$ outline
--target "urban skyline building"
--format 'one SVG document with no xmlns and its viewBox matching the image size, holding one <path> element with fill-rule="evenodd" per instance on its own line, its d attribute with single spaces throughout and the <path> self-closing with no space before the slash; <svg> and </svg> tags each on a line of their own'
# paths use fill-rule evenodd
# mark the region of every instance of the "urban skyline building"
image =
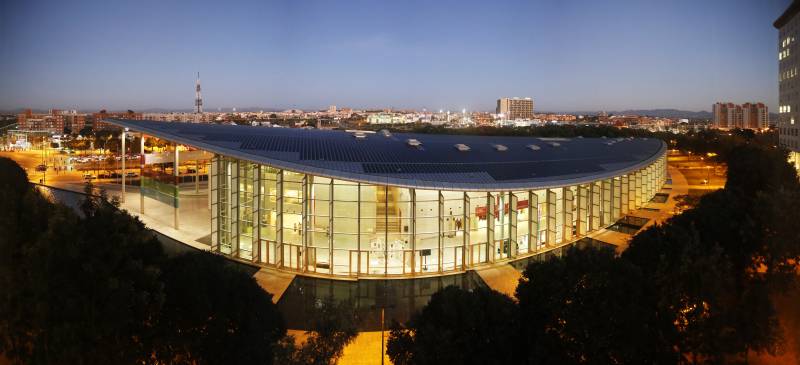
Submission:
<svg viewBox="0 0 800 365">
<path fill-rule="evenodd" d="M 511 120 L 522 119 L 533 119 L 534 115 L 534 102 L 532 98 L 528 97 L 523 98 L 517 97 L 510 98 L 506 97 L 507 98 L 501 98 L 497 100 L 496 113 L 505 115 L 505 119 Z"/>
<path fill-rule="evenodd" d="M 799 50 L 797 43 L 798 32 L 800 25 L 797 15 L 800 10 L 800 2 L 794 1 L 787 9 L 773 24 L 775 28 L 779 30 L 779 35 L 777 46 L 779 69 L 779 114 L 777 126 L 779 135 L 779 145 L 789 150 L 789 159 L 796 169 L 800 172 L 800 112 L 800 96 L 798 92 L 800 88 L 800 78 L 796 77 L 799 64 L 798 57 Z"/>
<path fill-rule="evenodd" d="M 763 103 L 745 103 L 740 105 L 728 102 L 717 102 L 712 107 L 713 116 L 712 123 L 713 128 L 726 129 L 740 128 L 743 129 L 765 129 L 769 127 L 769 116 L 768 107 Z"/>
</svg>

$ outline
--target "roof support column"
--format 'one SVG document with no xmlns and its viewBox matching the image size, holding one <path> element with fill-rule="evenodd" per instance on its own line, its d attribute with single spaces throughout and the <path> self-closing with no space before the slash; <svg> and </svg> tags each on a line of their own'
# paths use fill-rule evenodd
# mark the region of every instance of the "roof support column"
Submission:
<svg viewBox="0 0 800 365">
<path fill-rule="evenodd" d="M 573 235 L 573 206 L 574 196 L 571 187 L 564 187 L 562 192 L 563 200 L 563 219 L 562 238 L 562 242 L 567 242 L 571 240 Z"/>
<path fill-rule="evenodd" d="M 557 197 L 555 192 L 550 189 L 546 189 L 546 212 L 547 216 L 546 225 L 546 246 L 551 247 L 555 245 L 556 235 L 556 203 Z"/>
<path fill-rule="evenodd" d="M 528 190 L 529 205 L 528 232 L 529 237 L 528 242 L 528 252 L 532 252 L 538 249 L 539 243 L 539 218 L 538 195 L 533 191 Z"/>
<path fill-rule="evenodd" d="M 626 215 L 629 211 L 629 179 L 628 175 L 624 175 L 620 177 L 620 215 L 622 216 Z"/>
<path fill-rule="evenodd" d="M 495 213 L 494 213 L 496 204 L 493 197 L 491 193 L 487 192 L 486 194 L 487 220 L 487 239 L 486 258 L 486 262 L 494 262 L 495 250 L 494 234 L 495 222 Z"/>
<path fill-rule="evenodd" d="M 126 186 L 125 166 L 126 162 L 126 133 L 129 128 L 123 128 L 121 134 L 121 194 L 121 202 L 125 204 Z"/>
<path fill-rule="evenodd" d="M 145 140 L 147 136 L 142 132 L 140 142 L 140 172 L 139 176 L 140 186 L 139 192 L 140 198 L 140 214 L 145 215 L 145 200 L 144 183 L 145 175 L 144 177 L 145 169 Z"/>
<path fill-rule="evenodd" d="M 472 242 L 470 242 L 470 212 L 469 195 L 465 190 L 464 195 L 464 249 L 464 259 L 466 263 L 463 268 L 466 270 L 467 266 L 472 267 L 475 261 L 475 260 L 472 256 Z"/>
<path fill-rule="evenodd" d="M 178 145 L 176 141 L 174 144 L 174 156 L 173 171 L 175 188 L 173 204 L 174 229 L 179 230 L 179 207 L 178 209 L 179 199 L 180 186 L 179 177 L 179 156 Z"/>
<path fill-rule="evenodd" d="M 578 216 L 576 221 L 577 225 L 577 236 L 585 236 L 587 233 L 587 221 L 588 193 L 588 189 L 586 185 L 578 185 L 577 188 L 578 193 L 577 202 L 577 212 Z"/>
</svg>

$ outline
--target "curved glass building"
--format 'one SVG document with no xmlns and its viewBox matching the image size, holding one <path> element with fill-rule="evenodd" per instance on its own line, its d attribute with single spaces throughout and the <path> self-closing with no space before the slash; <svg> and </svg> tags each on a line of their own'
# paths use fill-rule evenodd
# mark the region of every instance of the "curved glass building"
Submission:
<svg viewBox="0 0 800 365">
<path fill-rule="evenodd" d="M 334 131 L 121 120 L 113 120 L 113 124 L 213 154 L 209 171 L 212 250 L 236 259 L 306 274 L 345 278 L 380 277 L 408 277 L 442 275 L 521 258 L 561 247 L 607 226 L 650 200 L 666 180 L 666 145 L 657 139 L 549 138 L 376 133 L 360 131 Z"/>
</svg>

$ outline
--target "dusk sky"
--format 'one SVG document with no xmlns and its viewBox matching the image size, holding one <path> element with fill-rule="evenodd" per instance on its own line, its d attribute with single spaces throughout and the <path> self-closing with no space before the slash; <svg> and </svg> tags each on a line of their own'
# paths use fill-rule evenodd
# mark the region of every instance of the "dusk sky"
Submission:
<svg viewBox="0 0 800 365">
<path fill-rule="evenodd" d="M 119 1 L 10 0 L 0 3 L 0 109 L 33 108 L 74 108 L 87 111 L 154 108 L 187 109 L 193 108 L 195 73 L 200 71 L 206 111 L 222 107 L 323 108 L 332 103 L 341 107 L 493 110 L 496 98 L 503 96 L 533 96 L 538 111 L 585 111 L 664 108 L 708 110 L 714 101 L 763 101 L 777 113 L 778 85 L 777 31 L 771 24 L 791 2 L 787 0 L 653 0 L 423 1 L 179 1 L 163 0 Z"/>
</svg>

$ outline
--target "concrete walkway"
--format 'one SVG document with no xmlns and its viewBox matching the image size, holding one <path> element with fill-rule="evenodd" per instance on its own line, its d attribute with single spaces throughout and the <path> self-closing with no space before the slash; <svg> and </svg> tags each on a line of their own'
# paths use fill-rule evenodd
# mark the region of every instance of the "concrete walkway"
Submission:
<svg viewBox="0 0 800 365">
<path fill-rule="evenodd" d="M 289 286 L 295 277 L 295 274 L 265 268 L 261 268 L 253 276 L 258 284 L 266 291 L 273 295 L 272 300 L 276 304 Z"/>
<path fill-rule="evenodd" d="M 510 297 L 515 298 L 515 291 L 522 274 L 509 264 L 499 265 L 476 269 L 475 271 L 489 287 Z"/>
</svg>

